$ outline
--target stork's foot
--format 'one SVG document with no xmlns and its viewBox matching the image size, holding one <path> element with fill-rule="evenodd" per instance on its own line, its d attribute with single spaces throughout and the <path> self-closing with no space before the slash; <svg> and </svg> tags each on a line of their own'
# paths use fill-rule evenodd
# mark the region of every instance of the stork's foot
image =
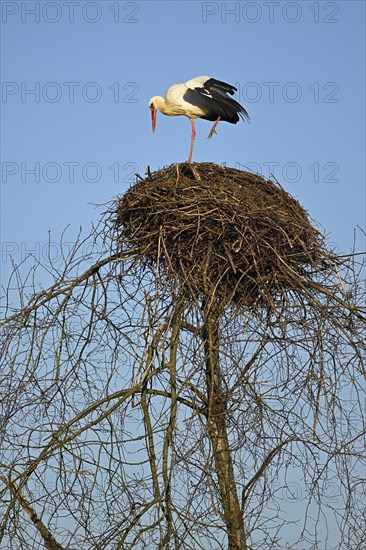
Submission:
<svg viewBox="0 0 366 550">
<path fill-rule="evenodd" d="M 213 135 L 217 133 L 216 131 L 216 127 L 219 121 L 220 121 L 220 117 L 218 117 L 218 118 L 211 129 L 208 136 L 208 139 L 211 139 Z"/>
</svg>

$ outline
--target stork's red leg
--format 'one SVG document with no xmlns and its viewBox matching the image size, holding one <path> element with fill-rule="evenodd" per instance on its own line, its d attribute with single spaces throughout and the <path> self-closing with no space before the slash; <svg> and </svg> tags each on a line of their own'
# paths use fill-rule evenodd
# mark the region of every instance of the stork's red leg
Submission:
<svg viewBox="0 0 366 550">
<path fill-rule="evenodd" d="M 191 163 L 192 159 L 192 155 L 193 151 L 194 142 L 196 134 L 195 127 L 195 119 L 189 119 L 191 120 L 192 132 L 191 137 L 191 141 L 189 157 L 187 162 L 190 163 Z"/>
<path fill-rule="evenodd" d="M 219 116 L 213 126 L 208 136 L 208 139 L 212 137 L 215 132 L 216 134 L 216 127 L 218 123 L 219 122 L 221 117 Z"/>
</svg>

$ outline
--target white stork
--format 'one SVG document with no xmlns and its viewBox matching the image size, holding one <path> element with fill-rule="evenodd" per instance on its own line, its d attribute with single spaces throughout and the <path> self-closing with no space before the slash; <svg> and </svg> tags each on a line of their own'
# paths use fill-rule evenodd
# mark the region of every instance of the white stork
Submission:
<svg viewBox="0 0 366 550">
<path fill-rule="evenodd" d="M 178 116 L 182 115 L 186 116 L 190 119 L 192 128 L 191 141 L 188 163 L 191 163 L 194 143 L 196 134 L 195 127 L 195 119 L 200 118 L 215 122 L 208 136 L 210 139 L 216 131 L 216 126 L 220 120 L 235 124 L 239 121 L 239 116 L 244 120 L 249 121 L 249 116 L 246 110 L 236 101 L 226 94 L 233 95 L 237 89 L 231 85 L 207 76 L 200 76 L 183 83 L 174 84 L 166 91 L 165 98 L 158 96 L 153 96 L 149 102 L 149 107 L 151 111 L 152 121 L 152 129 L 155 133 L 156 123 L 156 114 L 158 109 L 164 114 L 170 116 Z"/>
</svg>

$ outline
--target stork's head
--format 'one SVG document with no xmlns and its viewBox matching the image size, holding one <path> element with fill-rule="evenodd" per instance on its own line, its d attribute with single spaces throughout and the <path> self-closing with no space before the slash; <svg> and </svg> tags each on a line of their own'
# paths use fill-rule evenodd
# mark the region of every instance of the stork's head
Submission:
<svg viewBox="0 0 366 550">
<path fill-rule="evenodd" d="M 165 102 L 164 98 L 160 96 L 154 96 L 150 99 L 149 103 L 149 107 L 151 111 L 152 123 L 152 128 L 153 132 L 155 132 L 156 126 L 156 117 L 157 109 L 161 109 L 164 106 Z"/>
</svg>

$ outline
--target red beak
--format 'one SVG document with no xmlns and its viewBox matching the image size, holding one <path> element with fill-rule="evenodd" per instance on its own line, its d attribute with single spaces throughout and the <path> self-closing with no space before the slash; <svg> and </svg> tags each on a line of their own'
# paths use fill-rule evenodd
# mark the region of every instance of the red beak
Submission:
<svg viewBox="0 0 366 550">
<path fill-rule="evenodd" d="M 152 130 L 154 134 L 156 127 L 156 119 L 157 109 L 153 108 L 151 110 L 152 126 Z"/>
</svg>

